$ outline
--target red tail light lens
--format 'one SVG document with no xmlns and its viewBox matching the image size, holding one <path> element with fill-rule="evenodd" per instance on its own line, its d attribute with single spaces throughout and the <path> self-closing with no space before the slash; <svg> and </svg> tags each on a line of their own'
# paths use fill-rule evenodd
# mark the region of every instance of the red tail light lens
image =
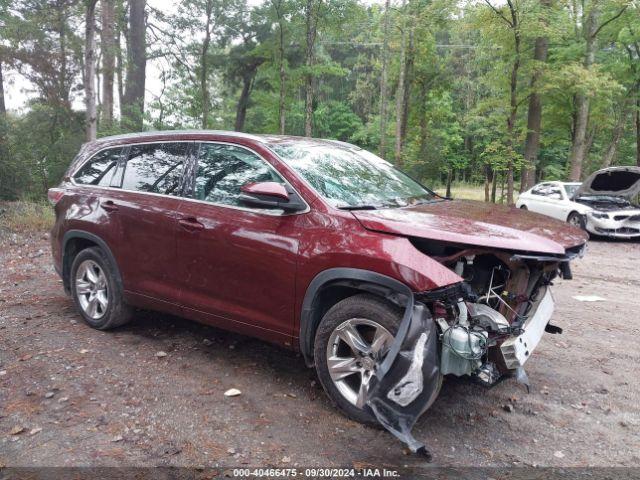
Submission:
<svg viewBox="0 0 640 480">
<path fill-rule="evenodd" d="M 50 188 L 47 195 L 48 199 L 51 204 L 51 205 L 55 206 L 64 195 L 64 190 L 60 188 Z"/>
</svg>

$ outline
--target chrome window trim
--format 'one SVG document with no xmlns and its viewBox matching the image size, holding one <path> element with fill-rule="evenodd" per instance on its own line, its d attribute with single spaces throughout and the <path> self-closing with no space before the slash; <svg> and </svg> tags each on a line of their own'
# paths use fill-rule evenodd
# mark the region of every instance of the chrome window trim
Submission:
<svg viewBox="0 0 640 480">
<path fill-rule="evenodd" d="M 83 188 L 96 188 L 102 190 L 121 192 L 125 192 L 169 198 L 197 203 L 242 211 L 264 215 L 281 217 L 305 214 L 311 210 L 309 204 L 281 173 L 269 162 L 261 155 L 250 147 L 230 142 L 210 140 L 203 141 L 195 140 L 173 140 L 169 141 L 149 141 L 128 143 L 117 146 L 106 146 L 98 150 L 76 167 L 69 176 L 71 185 Z M 280 213 L 271 211 L 267 209 L 257 209 L 210 202 L 191 198 L 184 196 L 178 196 L 133 190 L 126 190 L 119 187 L 91 185 L 92 184 L 79 184 L 74 181 L 73 176 L 88 162 L 101 152 L 105 150 L 116 148 L 127 149 L 132 146 L 152 144 L 160 144 L 163 143 L 189 143 L 200 146 L 205 143 L 227 145 L 242 148 L 254 154 L 265 163 L 281 177 L 284 181 L 300 198 L 307 207 L 301 211 L 288 213 L 284 212 Z M 194 153 L 195 162 L 200 148 Z"/>
</svg>

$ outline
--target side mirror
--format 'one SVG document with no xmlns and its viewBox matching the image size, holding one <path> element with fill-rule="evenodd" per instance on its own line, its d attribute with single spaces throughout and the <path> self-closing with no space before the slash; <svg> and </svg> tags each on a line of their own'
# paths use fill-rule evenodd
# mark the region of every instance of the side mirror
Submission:
<svg viewBox="0 0 640 480">
<path fill-rule="evenodd" d="M 287 212 L 292 212 L 304 210 L 307 207 L 300 197 L 291 189 L 282 184 L 275 182 L 258 182 L 254 183 L 249 183 L 242 186 L 239 200 L 244 204 L 251 207 L 271 209 L 281 209 Z"/>
</svg>

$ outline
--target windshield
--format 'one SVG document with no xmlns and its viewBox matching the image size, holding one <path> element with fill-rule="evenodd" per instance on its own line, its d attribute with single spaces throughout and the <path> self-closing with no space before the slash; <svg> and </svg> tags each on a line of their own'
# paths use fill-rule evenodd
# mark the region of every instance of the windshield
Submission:
<svg viewBox="0 0 640 480">
<path fill-rule="evenodd" d="M 568 197 L 572 199 L 581 184 L 564 184 L 564 187 Z"/>
<path fill-rule="evenodd" d="M 340 146 L 326 145 L 297 144 L 273 144 L 272 149 L 290 166 L 295 170 L 332 205 L 338 208 L 374 208 L 406 206 L 433 200 L 435 195 L 384 160 L 365 150 L 348 149 Z"/>
</svg>

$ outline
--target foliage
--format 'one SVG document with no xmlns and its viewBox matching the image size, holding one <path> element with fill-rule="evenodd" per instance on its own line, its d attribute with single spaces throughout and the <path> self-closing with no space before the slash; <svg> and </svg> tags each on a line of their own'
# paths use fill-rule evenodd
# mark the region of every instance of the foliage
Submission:
<svg viewBox="0 0 640 480">
<path fill-rule="evenodd" d="M 53 210 L 47 203 L 28 201 L 14 201 L 12 202 L 0 202 L 0 237 L 7 232 L 16 233 L 49 231 L 52 227 L 55 219 Z"/>
<path fill-rule="evenodd" d="M 151 129 L 199 128 L 238 129 L 258 133 L 277 133 L 283 121 L 285 134 L 304 135 L 306 78 L 312 76 L 314 136 L 351 142 L 376 152 L 381 142 L 381 102 L 387 102 L 386 132 L 388 158 L 398 127 L 402 127 L 399 159 L 410 173 L 426 183 L 493 181 L 501 185 L 511 165 L 517 182 L 523 167 L 529 96 L 538 92 L 542 103 L 542 127 L 535 179 L 566 178 L 576 125 L 577 97 L 589 99 L 585 174 L 602 166 L 604 153 L 613 146 L 615 164 L 640 163 L 636 145 L 636 122 L 640 123 L 640 5 L 630 0 L 513 0 L 507 4 L 501 1 L 393 0 L 387 13 L 382 4 L 359 0 L 320 0 L 318 6 L 318 31 L 311 64 L 306 59 L 307 33 L 306 0 L 266 0 L 258 4 L 244 0 L 179 0 L 172 9 L 159 10 L 146 5 L 148 74 L 159 78 L 162 90 L 146 97 L 145 127 Z M 16 78 L 28 78 L 33 98 L 22 112 L 0 113 L 0 199 L 43 198 L 47 188 L 57 182 L 83 141 L 83 50 L 85 2 L 78 0 L 0 0 L 0 69 Z M 127 1 L 116 0 L 119 66 L 124 71 L 127 57 Z M 380 99 L 385 15 L 389 22 L 388 98 Z M 590 13 L 596 12 L 598 24 L 593 65 L 585 61 Z M 546 62 L 533 61 L 534 42 L 544 36 L 549 47 Z M 117 122 L 110 126 L 98 125 L 99 136 L 119 133 L 127 128 Z M 511 25 L 512 12 L 518 17 L 517 29 Z M 531 78 L 539 72 L 535 89 Z M 615 137 L 620 124 L 624 134 Z M 507 123 L 515 109 L 514 123 Z M 516 79 L 510 76 L 516 64 Z"/>
</svg>

